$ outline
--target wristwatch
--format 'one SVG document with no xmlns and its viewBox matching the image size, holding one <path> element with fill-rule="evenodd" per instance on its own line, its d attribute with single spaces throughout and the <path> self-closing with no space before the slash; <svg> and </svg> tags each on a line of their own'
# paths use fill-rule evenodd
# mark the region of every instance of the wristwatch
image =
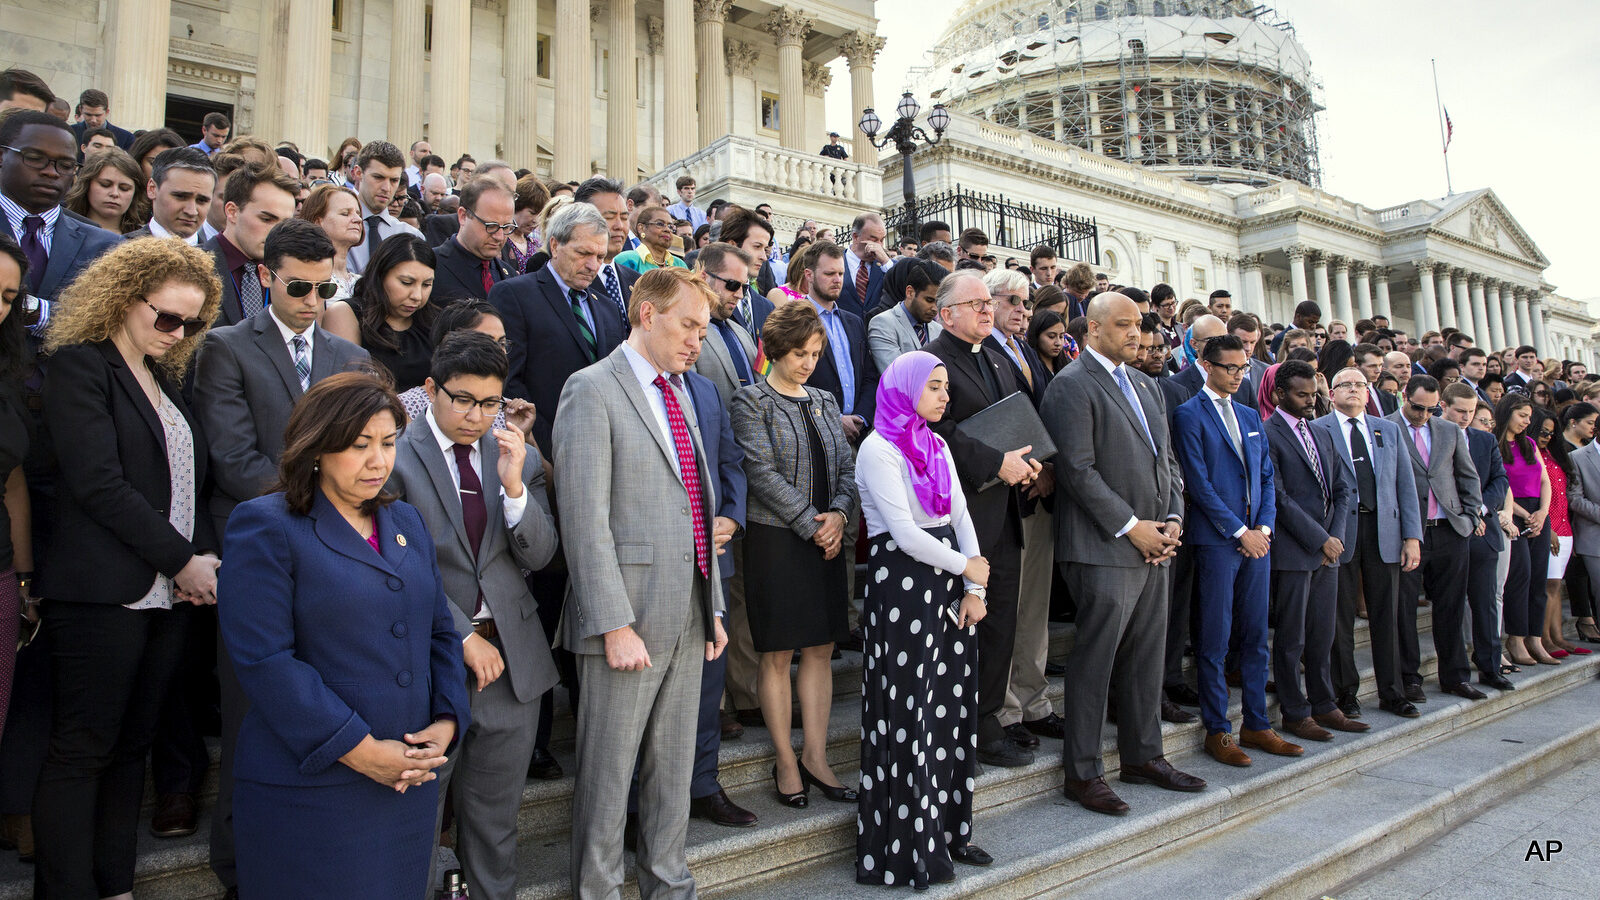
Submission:
<svg viewBox="0 0 1600 900">
<path fill-rule="evenodd" d="M 965 593 L 970 594 L 977 597 L 981 600 L 987 603 L 986 596 L 986 587 L 974 586 L 966 589 Z"/>
</svg>

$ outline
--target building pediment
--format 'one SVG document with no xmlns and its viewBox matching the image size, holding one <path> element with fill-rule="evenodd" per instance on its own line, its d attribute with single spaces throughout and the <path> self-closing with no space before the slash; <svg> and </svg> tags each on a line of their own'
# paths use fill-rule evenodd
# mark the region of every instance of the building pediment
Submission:
<svg viewBox="0 0 1600 900">
<path fill-rule="evenodd" d="M 1485 189 L 1462 197 L 1454 203 L 1447 203 L 1430 226 L 1431 231 L 1443 233 L 1488 250 L 1515 257 L 1536 268 L 1547 268 L 1550 262 L 1491 190 Z"/>
</svg>

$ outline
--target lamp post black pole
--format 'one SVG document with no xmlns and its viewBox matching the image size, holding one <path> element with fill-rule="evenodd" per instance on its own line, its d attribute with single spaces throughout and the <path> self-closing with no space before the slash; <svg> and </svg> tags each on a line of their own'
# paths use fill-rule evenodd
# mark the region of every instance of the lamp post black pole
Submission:
<svg viewBox="0 0 1600 900">
<path fill-rule="evenodd" d="M 918 224 L 912 157 L 919 141 L 931 146 L 938 143 L 949 124 L 949 113 L 942 104 L 935 105 L 927 118 L 933 131 L 931 136 L 915 123 L 921 106 L 910 93 L 906 91 L 897 107 L 898 118 L 879 141 L 877 137 L 883 123 L 872 108 L 864 109 L 858 127 L 874 147 L 880 150 L 893 142 L 902 159 L 902 186 L 904 203 L 900 234 L 914 234 Z"/>
</svg>

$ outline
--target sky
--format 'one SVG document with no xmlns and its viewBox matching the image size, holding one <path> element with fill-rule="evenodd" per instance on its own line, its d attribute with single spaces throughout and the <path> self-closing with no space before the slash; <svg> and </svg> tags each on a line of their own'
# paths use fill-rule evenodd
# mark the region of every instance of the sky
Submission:
<svg viewBox="0 0 1600 900">
<path fill-rule="evenodd" d="M 1322 84 L 1326 110 L 1317 121 L 1324 189 L 1373 209 L 1447 194 L 1430 59 L 1437 60 L 1440 93 L 1455 128 L 1449 154 L 1451 180 L 1457 192 L 1489 186 L 1552 263 L 1544 277 L 1563 296 L 1587 300 L 1600 315 L 1600 222 L 1591 212 L 1600 197 L 1592 156 L 1600 144 L 1600 106 L 1593 93 L 1600 84 L 1600 56 L 1593 51 L 1597 28 L 1593 0 L 1459 0 L 1447 3 L 1440 0 L 1276 0 L 1275 9 L 1292 22 Z M 877 0 L 876 9 L 886 46 L 878 58 L 874 83 L 878 110 L 892 110 L 908 83 L 907 70 L 921 64 L 961 0 Z M 850 109 L 849 75 L 843 60 L 837 60 L 826 112 L 828 126 L 848 135 L 860 114 Z"/>
</svg>

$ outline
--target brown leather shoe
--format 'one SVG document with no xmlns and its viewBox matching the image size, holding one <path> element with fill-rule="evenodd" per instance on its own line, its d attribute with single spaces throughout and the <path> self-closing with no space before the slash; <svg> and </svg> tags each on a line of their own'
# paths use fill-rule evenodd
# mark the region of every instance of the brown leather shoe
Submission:
<svg viewBox="0 0 1600 900">
<path fill-rule="evenodd" d="M 1125 815 L 1129 810 L 1129 806 L 1116 795 L 1106 783 L 1102 776 L 1085 781 L 1066 779 L 1063 786 L 1063 794 L 1069 799 L 1076 801 L 1086 809 L 1108 815 Z"/>
<path fill-rule="evenodd" d="M 179 793 L 177 794 L 162 794 L 157 797 L 157 805 L 151 823 L 150 830 L 153 836 L 160 838 L 173 838 L 193 835 L 197 830 L 198 811 L 193 794 Z"/>
<path fill-rule="evenodd" d="M 1303 747 L 1284 740 L 1271 728 L 1260 730 L 1241 729 L 1239 741 L 1243 746 L 1261 750 L 1270 754 L 1282 756 L 1301 756 L 1304 752 Z"/>
<path fill-rule="evenodd" d="M 1312 718 L 1317 723 L 1325 727 L 1338 731 L 1352 733 L 1359 733 L 1369 731 L 1371 726 L 1367 723 L 1351 719 L 1341 709 L 1336 708 L 1327 713 L 1314 714 Z"/>
<path fill-rule="evenodd" d="M 1169 790 L 1183 792 L 1198 792 L 1206 789 L 1206 782 L 1199 778 L 1177 770 L 1163 757 L 1157 757 L 1141 765 L 1122 765 L 1120 777 L 1123 782 L 1138 784 L 1150 784 Z"/>
<path fill-rule="evenodd" d="M 1301 739 L 1323 742 L 1332 741 L 1332 734 L 1310 717 L 1296 720 L 1284 719 L 1283 724 L 1283 729 Z"/>
<path fill-rule="evenodd" d="M 1216 760 L 1227 765 L 1239 767 L 1246 767 L 1251 765 L 1252 761 L 1239 747 L 1235 741 L 1232 734 L 1227 732 L 1219 732 L 1207 736 L 1204 743 L 1204 750 Z"/>
<path fill-rule="evenodd" d="M 740 807 L 731 800 L 720 787 L 715 793 L 702 798 L 690 799 L 690 817 L 705 819 L 721 826 L 730 827 L 748 827 L 757 824 L 757 815 Z"/>
<path fill-rule="evenodd" d="M 731 714 L 726 711 L 721 711 L 720 718 L 721 739 L 726 740 L 736 740 L 742 738 L 744 731 L 744 726 Z"/>
</svg>

